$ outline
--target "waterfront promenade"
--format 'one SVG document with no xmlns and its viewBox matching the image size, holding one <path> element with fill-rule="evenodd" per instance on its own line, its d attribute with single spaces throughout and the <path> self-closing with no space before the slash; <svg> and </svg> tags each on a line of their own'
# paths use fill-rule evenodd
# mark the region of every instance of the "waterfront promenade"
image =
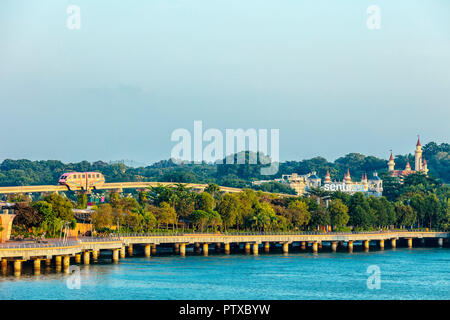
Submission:
<svg viewBox="0 0 450 320">
<path fill-rule="evenodd" d="M 0 245 L 1 272 L 6 275 L 9 267 L 13 269 L 14 275 L 20 276 L 23 262 L 32 262 L 35 275 L 40 273 L 42 262 L 47 267 L 54 266 L 59 271 L 70 272 L 70 264 L 89 264 L 93 261 L 97 261 L 101 252 L 110 251 L 112 263 L 117 263 L 128 256 L 133 256 L 135 247 L 142 247 L 144 256 L 148 257 L 158 252 L 159 247 L 171 248 L 175 254 L 186 255 L 188 248 L 199 254 L 208 255 L 210 249 L 227 254 L 234 252 L 241 252 L 257 254 L 262 250 L 267 253 L 277 246 L 285 253 L 294 250 L 304 251 L 309 250 L 317 254 L 325 247 L 333 252 L 340 250 L 353 251 L 353 245 L 357 243 L 368 251 L 371 244 L 375 244 L 381 249 L 386 247 L 395 248 L 397 244 L 411 248 L 415 245 L 427 245 L 442 247 L 450 237 L 450 233 L 446 232 L 424 231 L 380 231 L 378 232 L 351 232 L 347 233 L 333 232 L 261 233 L 178 233 L 126 234 L 108 237 L 85 237 L 63 241 L 50 239 L 39 242 L 7 242 Z"/>
</svg>

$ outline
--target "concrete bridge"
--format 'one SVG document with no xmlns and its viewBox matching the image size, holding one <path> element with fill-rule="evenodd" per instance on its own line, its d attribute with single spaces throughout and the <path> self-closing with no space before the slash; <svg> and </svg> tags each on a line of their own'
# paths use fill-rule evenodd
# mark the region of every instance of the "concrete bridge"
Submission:
<svg viewBox="0 0 450 320">
<path fill-rule="evenodd" d="M 194 190 L 202 191 L 209 185 L 207 184 L 181 183 L 169 182 L 117 182 L 115 183 L 105 183 L 102 185 L 95 188 L 97 190 L 108 190 L 120 192 L 124 189 L 140 189 L 144 190 L 151 187 L 164 186 L 176 186 L 178 183 Z M 88 193 L 92 190 L 84 190 L 80 187 L 76 189 L 70 189 L 64 185 L 37 185 L 35 186 L 18 186 L 0 187 L 0 194 L 33 193 L 49 193 L 71 191 L 81 192 L 85 193 L 86 192 Z M 242 189 L 238 188 L 219 186 L 220 191 L 231 193 L 238 193 L 242 191 Z M 284 194 L 277 194 L 277 195 L 286 197 L 287 196 L 294 196 L 296 195 Z"/>
<path fill-rule="evenodd" d="M 396 248 L 398 239 L 405 246 L 413 248 L 413 241 L 420 245 L 425 245 L 425 240 L 428 239 L 428 244 L 441 247 L 450 237 L 450 233 L 446 232 L 402 231 L 385 231 L 381 232 L 341 233 L 328 233 L 309 232 L 295 233 L 234 233 L 222 234 L 218 233 L 210 234 L 183 234 L 179 233 L 167 234 L 128 234 L 115 237 L 105 237 L 101 238 L 85 237 L 76 240 L 62 241 L 49 240 L 45 243 L 30 243 L 12 242 L 1 244 L 0 249 L 1 270 L 3 274 L 7 274 L 9 265 L 13 265 L 14 275 L 20 276 L 22 268 L 22 263 L 26 261 L 33 261 L 34 274 L 40 274 L 41 262 L 44 261 L 47 267 L 55 266 L 56 271 L 68 273 L 70 264 L 89 264 L 91 260 L 97 261 L 101 252 L 110 251 L 112 262 L 116 263 L 127 256 L 133 256 L 133 249 L 137 246 L 142 247 L 144 256 L 148 257 L 158 252 L 158 248 L 164 247 L 169 248 L 175 253 L 184 256 L 188 248 L 197 253 L 202 253 L 207 256 L 211 247 L 217 252 L 229 254 L 233 251 L 242 251 L 249 254 L 259 255 L 260 246 L 266 253 L 278 246 L 281 247 L 283 253 L 287 254 L 291 250 L 310 251 L 317 253 L 326 247 L 333 252 L 340 250 L 345 250 L 351 253 L 355 242 L 359 244 L 368 252 L 372 241 L 383 251 L 386 240 L 389 247 Z"/>
<path fill-rule="evenodd" d="M 68 186 L 62 185 L 36 185 L 34 186 L 20 186 L 0 187 L 0 194 L 25 193 L 43 193 L 71 191 L 85 191 L 80 187 L 77 189 L 69 190 Z M 144 189 L 152 187 L 163 186 L 174 186 L 179 183 L 167 182 L 119 182 L 115 183 L 105 183 L 101 186 L 94 188 L 97 190 L 106 190 L 123 191 L 123 189 Z M 186 187 L 200 190 L 204 190 L 208 185 L 204 184 L 180 183 Z M 226 192 L 240 192 L 243 190 L 239 188 L 226 187 L 220 186 L 220 190 Z"/>
</svg>

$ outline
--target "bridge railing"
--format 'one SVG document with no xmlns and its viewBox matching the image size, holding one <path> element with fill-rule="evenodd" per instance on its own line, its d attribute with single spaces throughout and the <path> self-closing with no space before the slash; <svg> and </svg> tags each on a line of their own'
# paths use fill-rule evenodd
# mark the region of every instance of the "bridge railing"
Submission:
<svg viewBox="0 0 450 320">
<path fill-rule="evenodd" d="M 78 245 L 82 242 L 78 241 L 74 241 L 71 240 L 67 241 L 57 241 L 34 243 L 4 243 L 0 244 L 0 249 L 10 249 L 41 248 L 64 247 L 69 247 Z"/>
<path fill-rule="evenodd" d="M 121 237 L 117 236 L 106 236 L 102 237 L 83 237 L 77 238 L 83 242 L 96 242 L 115 241 L 121 241 Z"/>
<path fill-rule="evenodd" d="M 269 231 L 265 232 L 250 231 L 242 232 L 178 232 L 161 232 L 139 233 L 126 233 L 116 234 L 110 237 L 111 239 L 115 238 L 130 237 L 143 237 L 166 236 L 188 236 L 203 235 L 218 236 L 222 235 L 227 236 L 255 235 L 328 235 L 344 235 L 367 234 L 379 234 L 401 232 L 405 233 L 414 232 L 425 232 L 425 230 L 419 229 L 400 229 L 396 230 L 385 230 L 363 231 L 334 232 L 312 231 L 297 231 L 273 232 Z M 428 232 L 440 232 L 433 230 L 428 230 Z"/>
</svg>

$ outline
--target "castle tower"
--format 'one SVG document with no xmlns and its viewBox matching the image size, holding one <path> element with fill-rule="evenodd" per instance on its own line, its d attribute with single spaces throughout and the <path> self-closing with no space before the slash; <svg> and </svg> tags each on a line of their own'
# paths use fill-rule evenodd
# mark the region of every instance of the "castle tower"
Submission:
<svg viewBox="0 0 450 320">
<path fill-rule="evenodd" d="M 329 170 L 327 167 L 327 171 L 324 181 L 324 183 L 331 183 L 332 181 L 330 175 Z"/>
<path fill-rule="evenodd" d="M 427 174 L 429 170 L 428 170 L 427 166 L 427 162 L 426 159 L 423 159 L 423 166 L 422 171 L 426 174 Z"/>
<path fill-rule="evenodd" d="M 407 159 L 407 163 L 406 164 L 405 171 L 411 171 L 411 168 L 408 157 Z"/>
<path fill-rule="evenodd" d="M 392 150 L 390 156 L 388 163 L 388 171 L 390 172 L 394 171 L 395 164 L 394 159 L 392 152 Z"/>
<path fill-rule="evenodd" d="M 367 175 L 368 174 L 364 173 L 362 179 L 361 183 L 362 181 L 364 188 L 365 191 L 369 190 L 368 189 L 368 184 Z"/>
<path fill-rule="evenodd" d="M 351 183 L 352 182 L 351 177 L 349 171 L 349 167 L 347 170 L 347 173 L 344 177 L 344 182 L 349 183 Z"/>
<path fill-rule="evenodd" d="M 415 156 L 415 171 L 421 171 L 422 169 L 422 150 L 420 141 L 420 137 L 418 137 L 418 140 L 416 145 Z"/>
</svg>

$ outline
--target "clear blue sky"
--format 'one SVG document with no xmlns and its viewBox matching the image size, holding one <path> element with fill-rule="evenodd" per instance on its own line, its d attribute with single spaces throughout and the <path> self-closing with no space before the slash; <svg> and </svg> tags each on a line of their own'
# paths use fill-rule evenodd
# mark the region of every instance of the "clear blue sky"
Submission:
<svg viewBox="0 0 450 320">
<path fill-rule="evenodd" d="M 280 160 L 296 160 L 321 155 L 331 160 L 350 152 L 358 152 L 388 158 L 390 148 L 396 153 L 413 152 L 417 133 L 421 133 L 422 141 L 448 142 L 450 111 L 450 0 L 383 0 L 377 1 L 355 0 L 330 1 L 320 0 L 193 0 L 121 1 L 61 0 L 31 1 L 3 0 L 0 5 L 0 158 L 57 159 L 65 161 L 130 159 L 147 163 L 169 158 L 174 143 L 170 141 L 170 133 L 177 128 L 192 129 L 194 120 L 203 120 L 204 128 L 280 128 Z M 71 3 L 81 7 L 81 30 L 66 29 L 67 8 Z M 374 3 L 381 8 L 381 30 L 368 30 L 366 8 Z"/>
</svg>

